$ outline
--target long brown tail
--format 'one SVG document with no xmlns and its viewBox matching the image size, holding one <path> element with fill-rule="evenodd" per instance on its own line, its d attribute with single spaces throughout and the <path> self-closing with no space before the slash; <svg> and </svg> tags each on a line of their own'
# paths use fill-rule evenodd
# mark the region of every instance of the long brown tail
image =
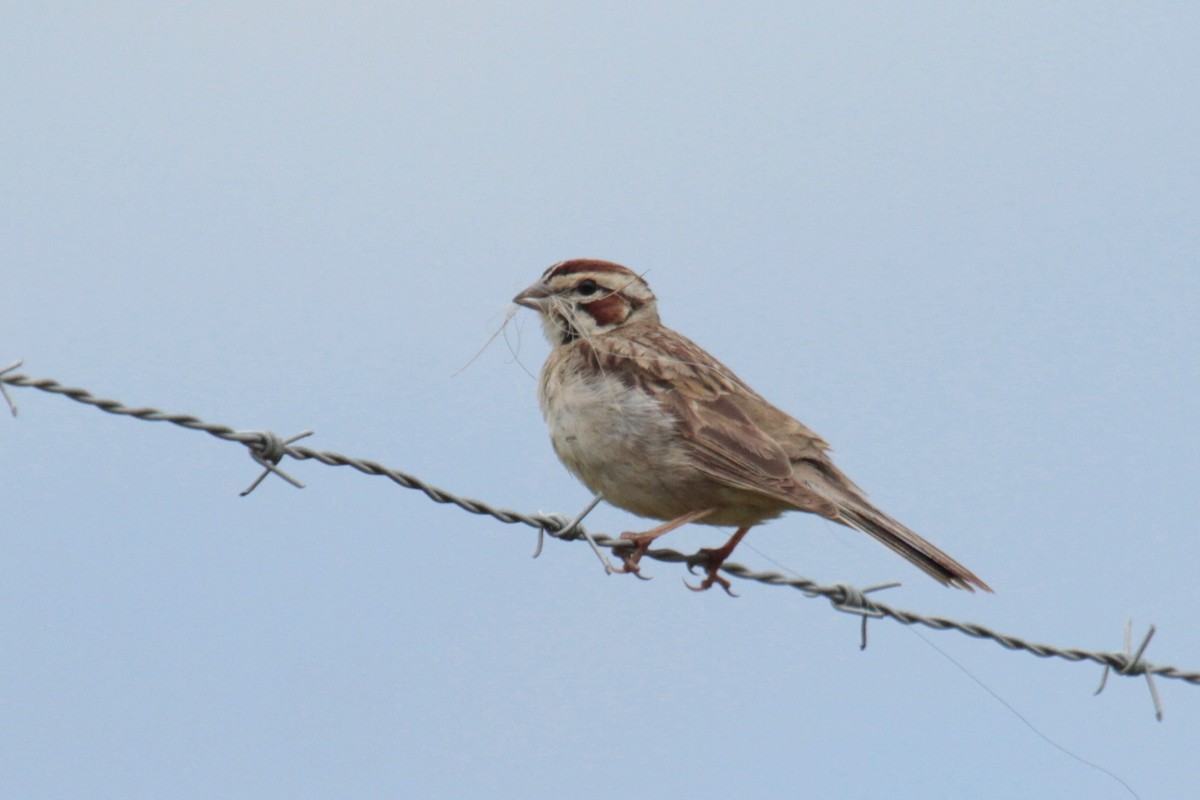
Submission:
<svg viewBox="0 0 1200 800">
<path fill-rule="evenodd" d="M 943 584 L 970 591 L 977 587 L 988 592 L 994 591 L 972 572 L 947 554 L 900 523 L 872 506 L 864 500 L 856 498 L 852 500 L 834 500 L 840 513 L 837 521 L 871 535 L 935 579 Z"/>
</svg>

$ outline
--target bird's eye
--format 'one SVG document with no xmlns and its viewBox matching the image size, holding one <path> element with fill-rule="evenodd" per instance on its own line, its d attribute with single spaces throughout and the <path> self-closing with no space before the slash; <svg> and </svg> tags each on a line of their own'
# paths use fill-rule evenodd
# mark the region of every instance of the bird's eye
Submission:
<svg viewBox="0 0 1200 800">
<path fill-rule="evenodd" d="M 589 296 L 595 293 L 599 288 L 598 284 L 593 279 L 587 279 L 578 284 L 577 291 L 582 295 Z"/>
</svg>

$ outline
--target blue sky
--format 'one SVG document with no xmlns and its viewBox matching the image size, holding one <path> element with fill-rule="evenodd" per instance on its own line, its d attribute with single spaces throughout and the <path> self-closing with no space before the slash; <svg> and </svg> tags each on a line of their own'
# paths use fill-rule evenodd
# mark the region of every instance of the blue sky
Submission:
<svg viewBox="0 0 1200 800">
<path fill-rule="evenodd" d="M 504 319 L 510 298 L 558 259 L 590 255 L 645 271 L 666 322 L 705 346 L 767 397 L 830 440 L 839 464 L 884 508 L 961 560 L 998 591 L 987 597 L 945 590 L 863 535 L 796 514 L 754 530 L 734 560 L 834 583 L 904 582 L 880 600 L 1065 646 L 1119 650 L 1125 619 L 1159 626 L 1148 659 L 1200 669 L 1200 629 L 1195 622 L 1200 463 L 1200 165 L 1199 12 L 1178 4 L 749 4 L 369 4 L 107 4 L 97 7 L 12 3 L 0 16 L 0 287 L 0 361 L 107 396 L 248 429 L 316 430 L 310 446 L 377 460 L 454 491 L 518 510 L 574 513 L 590 498 L 554 459 L 537 408 L 533 378 L 548 348 L 528 311 L 457 377 Z M 1057 751 L 919 637 L 894 623 L 873 623 L 869 649 L 858 652 L 857 621 L 788 590 L 741 583 L 739 599 L 686 591 L 681 567 L 650 563 L 651 582 L 604 575 L 585 545 L 550 542 L 536 561 L 532 531 L 473 516 L 347 469 L 285 463 L 306 489 L 269 479 L 248 499 L 236 495 L 258 472 L 241 448 L 169 426 L 120 419 L 29 389 L 12 389 L 22 415 L 0 421 L 0 480 L 6 497 L 0 565 L 0 790 L 5 797 L 792 797 L 1128 797 L 1119 783 Z M 1117 679 L 1096 699 L 1099 668 L 1038 659 L 946 632 L 924 634 L 1060 746 L 1119 775 L 1144 798 L 1180 796 L 1195 780 L 1200 688 L 1160 680 L 1167 717 L 1156 723 L 1143 680 Z M 687 551 L 721 541 L 725 533 L 702 527 L 675 532 L 663 544 Z M 602 506 L 588 525 L 615 534 L 647 523 Z"/>
</svg>

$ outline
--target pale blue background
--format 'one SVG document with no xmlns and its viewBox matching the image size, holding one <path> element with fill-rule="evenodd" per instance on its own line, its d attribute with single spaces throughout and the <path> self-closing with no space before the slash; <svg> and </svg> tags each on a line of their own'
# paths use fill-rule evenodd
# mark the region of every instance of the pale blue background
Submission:
<svg viewBox="0 0 1200 800">
<path fill-rule="evenodd" d="M 839 462 L 884 507 L 976 570 L 999 591 L 989 598 L 944 590 L 865 537 L 798 514 L 754 532 L 736 560 L 771 569 L 770 558 L 823 583 L 905 581 L 882 600 L 1067 646 L 1117 650 L 1126 618 L 1159 625 L 1149 658 L 1199 670 L 1200 454 L 1200 12 L 1187 3 L 650 4 L 201 4 L 12 4 L 0 15 L 0 361 L 106 395 L 246 428 L 317 429 L 311 445 L 377 459 L 464 494 L 520 510 L 575 512 L 589 497 L 554 460 L 527 375 L 500 341 L 452 378 L 502 322 L 509 299 L 555 260 L 595 255 L 647 271 L 665 317 L 835 444 Z M 257 472 L 241 448 L 173 427 L 120 419 L 32 390 L 13 390 L 22 416 L 0 420 L 0 795 L 7 798 L 684 797 L 1126 798 L 1117 782 L 1062 755 L 907 628 L 880 622 L 860 654 L 856 620 L 788 590 L 741 583 L 741 599 L 685 591 L 680 567 L 651 563 L 652 583 L 603 574 L 585 545 L 552 543 L 533 561 L 534 533 L 461 512 L 348 470 L 287 463 L 308 489 L 269 480 L 249 499 L 236 496 Z M 1093 699 L 1100 669 L 1016 654 L 956 634 L 926 634 L 1060 745 L 1119 774 L 1147 800 L 1194 793 L 1200 738 L 1200 687 L 1161 680 L 1167 718 L 1157 724 L 1143 680 L 1117 680 Z M 548 348 L 525 311 L 507 330 L 521 364 L 535 373 Z M 695 528 L 663 542 L 687 550 L 720 541 L 724 532 Z M 647 524 L 607 507 L 589 521 L 612 533 Z"/>
</svg>

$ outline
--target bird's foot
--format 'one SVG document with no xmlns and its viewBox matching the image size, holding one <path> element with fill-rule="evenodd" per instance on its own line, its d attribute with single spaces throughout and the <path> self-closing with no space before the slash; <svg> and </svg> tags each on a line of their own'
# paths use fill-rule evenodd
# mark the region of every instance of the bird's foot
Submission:
<svg viewBox="0 0 1200 800">
<path fill-rule="evenodd" d="M 685 581 L 685 585 L 694 591 L 705 591 L 709 589 L 715 584 L 720 585 L 730 597 L 737 597 L 736 593 L 732 592 L 729 581 L 720 575 L 718 571 L 750 529 L 750 526 L 741 526 L 724 545 L 718 548 L 702 548 L 697 555 L 705 557 L 706 578 L 697 586 L 692 586 Z M 688 571 L 692 571 L 692 565 L 689 561 Z"/>
<path fill-rule="evenodd" d="M 698 586 L 693 586 L 685 581 L 685 586 L 693 591 L 699 592 L 708 590 L 714 585 L 719 585 L 730 597 L 739 597 L 732 591 L 730 581 L 719 574 L 719 570 L 728 554 L 725 548 L 702 548 L 698 554 L 707 557 L 707 563 L 705 567 L 706 576 Z M 694 569 L 689 564 L 688 568 L 691 573 Z"/>
<path fill-rule="evenodd" d="M 658 536 L 645 533 L 623 532 L 619 538 L 628 542 L 628 545 L 622 544 L 613 549 L 614 554 L 622 559 L 621 566 L 613 568 L 615 572 L 633 574 L 641 580 L 651 580 L 649 576 L 642 575 L 640 571 L 640 560 L 656 537 Z"/>
</svg>

